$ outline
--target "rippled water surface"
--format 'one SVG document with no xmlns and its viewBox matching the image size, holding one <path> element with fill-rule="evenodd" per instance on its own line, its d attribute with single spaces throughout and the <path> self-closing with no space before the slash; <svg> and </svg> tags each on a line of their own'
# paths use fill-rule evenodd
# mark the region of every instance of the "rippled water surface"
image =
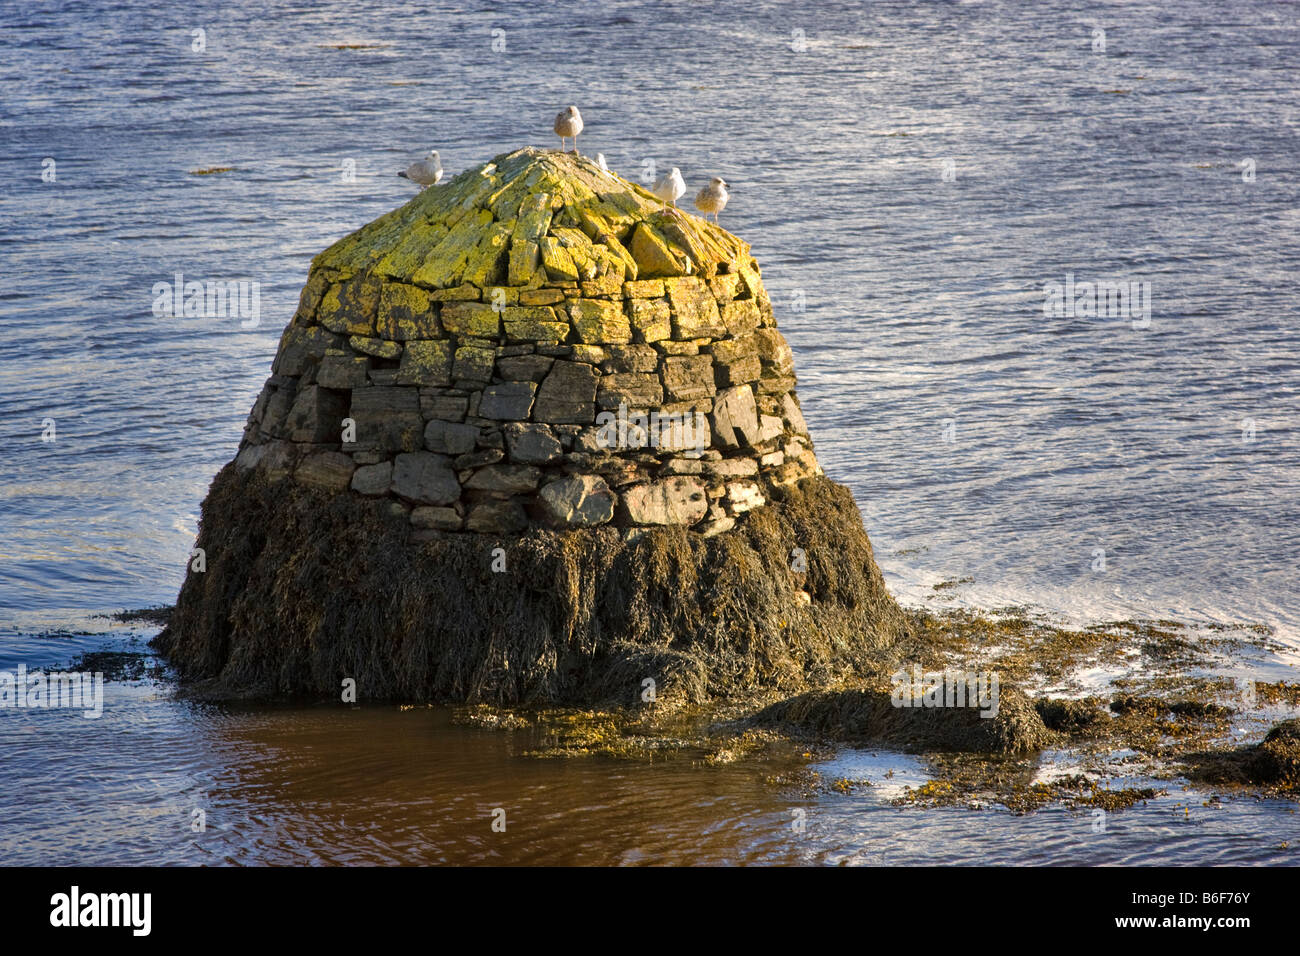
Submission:
<svg viewBox="0 0 1300 956">
<path fill-rule="evenodd" d="M 1030 604 L 1078 621 L 1133 616 L 1263 624 L 1300 649 L 1297 280 L 1300 20 L 1292 3 L 959 4 L 653 5 L 647 3 L 405 4 L 369 14 L 353 3 L 176 5 L 128 2 L 10 6 L 0 27 L 0 265 L 0 657 L 41 667 L 126 636 L 39 637 L 93 612 L 173 601 L 208 481 L 232 455 L 313 254 L 411 195 L 394 171 L 434 146 L 451 174 L 523 144 L 550 145 L 550 117 L 575 101 L 588 123 L 581 144 L 628 177 L 677 164 L 692 190 L 716 173 L 733 185 L 723 224 L 752 242 L 800 373 L 799 391 L 824 469 L 853 488 L 890 586 L 906 603 Z M 0 789 L 0 862 L 577 861 L 933 862 L 938 847 L 976 862 L 1281 861 L 1297 826 L 1280 805 L 1245 801 L 1176 821 L 1176 795 L 1123 814 L 1101 841 L 1076 814 L 898 810 L 872 788 L 810 801 L 807 833 L 791 836 L 791 795 L 765 782 L 779 767 L 541 763 L 520 758 L 515 738 L 452 726 L 443 711 L 215 710 L 172 701 L 169 685 L 114 683 L 103 719 L 0 711 L 0 761 L 33 772 L 32 790 Z M 174 275 L 261 283 L 261 323 L 154 317 L 151 288 Z M 1044 285 L 1069 275 L 1151 283 L 1151 319 L 1043 316 Z M 483 822 L 494 806 L 512 807 L 508 840 L 494 838 Z M 200 841 L 176 820 L 206 805 L 214 824 Z M 904 769 L 907 757 L 846 753 L 870 777 L 877 760 Z"/>
</svg>

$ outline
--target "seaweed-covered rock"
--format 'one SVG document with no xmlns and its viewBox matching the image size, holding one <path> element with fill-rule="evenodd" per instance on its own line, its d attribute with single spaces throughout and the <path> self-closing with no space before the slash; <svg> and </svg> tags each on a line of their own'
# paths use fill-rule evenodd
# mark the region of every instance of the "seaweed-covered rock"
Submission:
<svg viewBox="0 0 1300 956">
<path fill-rule="evenodd" d="M 1275 724 L 1258 744 L 1246 745 L 1230 749 L 1219 749 L 1189 754 L 1183 757 L 1189 767 L 1191 779 L 1213 784 L 1262 786 L 1281 792 L 1292 792 L 1300 790 L 1300 719 L 1293 718 Z"/>
<path fill-rule="evenodd" d="M 362 699 L 409 699 L 505 704 L 604 703 L 640 706 L 650 679 L 660 705 L 746 697 L 759 689 L 790 693 L 881 672 L 904 619 L 886 591 L 850 491 L 821 477 L 800 482 L 718 535 L 706 536 L 679 526 L 640 529 L 633 537 L 608 524 L 559 530 L 536 527 L 493 534 L 435 530 L 459 525 L 454 508 L 419 506 L 408 513 L 374 498 L 326 492 L 230 465 L 217 474 L 205 505 L 197 543 L 208 554 L 207 571 L 189 575 L 159 645 L 194 694 L 209 696 L 338 696 L 342 680 L 353 678 Z M 482 520 L 501 521 L 517 504 L 498 500 Z M 792 572 L 788 555 L 795 545 L 806 553 L 806 571 Z M 480 506 L 471 507 L 466 524 L 473 525 Z"/>
<path fill-rule="evenodd" d="M 1300 719 L 1292 719 L 1278 723 L 1268 731 L 1264 739 L 1255 749 L 1249 762 L 1250 771 L 1253 781 L 1293 787 L 1300 786 Z"/>
<path fill-rule="evenodd" d="M 944 751 L 1009 754 L 1029 753 L 1042 749 L 1055 739 L 1026 695 L 1011 687 L 1000 688 L 997 712 L 987 717 L 974 707 L 900 707 L 887 687 L 869 685 L 862 689 L 810 692 L 767 707 L 754 718 L 755 723 L 810 732 L 831 740 L 896 747 L 910 751 Z"/>
</svg>

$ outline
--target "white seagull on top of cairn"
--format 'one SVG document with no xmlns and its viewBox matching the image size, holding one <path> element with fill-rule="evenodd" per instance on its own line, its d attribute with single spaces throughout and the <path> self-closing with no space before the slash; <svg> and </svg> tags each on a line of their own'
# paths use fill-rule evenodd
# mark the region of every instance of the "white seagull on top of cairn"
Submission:
<svg viewBox="0 0 1300 956">
<path fill-rule="evenodd" d="M 553 126 L 555 134 L 561 137 L 561 151 L 564 151 L 566 138 L 574 139 L 574 152 L 577 153 L 577 137 L 582 131 L 584 126 L 583 121 L 577 107 L 571 105 L 557 115 Z"/>
<path fill-rule="evenodd" d="M 406 170 L 398 172 L 397 175 L 425 187 L 438 183 L 444 174 L 438 150 L 431 150 L 427 158 L 408 166 Z"/>
<path fill-rule="evenodd" d="M 678 167 L 672 167 L 669 172 L 659 179 L 654 185 L 651 191 L 657 197 L 664 201 L 664 210 L 670 201 L 676 209 L 676 200 L 686 193 L 686 187 Z"/>
<path fill-rule="evenodd" d="M 718 216 L 725 207 L 729 199 L 729 194 L 726 182 L 720 177 L 715 176 L 711 180 L 709 185 L 700 190 L 695 199 L 696 207 L 707 216 L 710 212 L 714 214 L 715 225 L 718 221 Z"/>
</svg>

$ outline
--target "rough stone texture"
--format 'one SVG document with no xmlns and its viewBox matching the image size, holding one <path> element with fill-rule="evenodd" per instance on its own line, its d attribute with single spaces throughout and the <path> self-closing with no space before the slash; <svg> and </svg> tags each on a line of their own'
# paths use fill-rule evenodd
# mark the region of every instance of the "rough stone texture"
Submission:
<svg viewBox="0 0 1300 956">
<path fill-rule="evenodd" d="M 540 471 L 535 467 L 527 465 L 505 463 L 488 465 L 477 470 L 464 486 L 471 489 L 512 495 L 536 491 L 540 478 Z"/>
<path fill-rule="evenodd" d="M 613 373 L 603 377 L 600 381 L 597 397 L 597 403 L 601 409 L 616 409 L 621 403 L 633 408 L 648 408 L 663 405 L 664 390 L 660 378 L 650 373 Z"/>
<path fill-rule="evenodd" d="M 422 391 L 420 395 L 420 412 L 425 419 L 452 422 L 462 422 L 468 410 L 468 398 L 463 396 L 432 394 L 427 394 Z"/>
<path fill-rule="evenodd" d="M 727 485 L 727 497 L 729 509 L 734 513 L 739 513 L 751 510 L 764 504 L 765 500 L 757 484 L 753 482 L 733 482 Z"/>
<path fill-rule="evenodd" d="M 394 464 L 391 489 L 396 496 L 412 504 L 437 505 L 448 505 L 460 497 L 460 487 L 445 457 L 430 453 L 416 452 L 396 455 Z"/>
<path fill-rule="evenodd" d="M 708 504 L 705 486 L 697 479 L 679 476 L 629 488 L 623 494 L 623 503 L 630 521 L 637 525 L 693 524 L 705 516 L 708 510 Z"/>
<path fill-rule="evenodd" d="M 761 439 L 757 408 L 752 390 L 746 384 L 721 391 L 715 399 L 711 423 L 713 433 L 723 447 L 734 448 L 744 445 L 756 445 Z"/>
<path fill-rule="evenodd" d="M 553 423 L 590 424 L 595 418 L 595 397 L 598 373 L 592 366 L 571 361 L 557 360 L 537 391 L 537 402 L 532 416 L 535 421 Z"/>
<path fill-rule="evenodd" d="M 450 343 L 446 341 L 417 340 L 407 342 L 403 351 L 397 377 L 397 383 L 403 385 L 446 386 L 450 384 L 452 352 Z"/>
<path fill-rule="evenodd" d="M 295 479 L 303 484 L 329 491 L 339 492 L 347 489 L 352 479 L 355 466 L 352 460 L 348 455 L 337 452 L 321 452 L 305 456 L 295 471 Z"/>
<path fill-rule="evenodd" d="M 662 298 L 654 299 L 631 299 L 626 306 L 631 325 L 639 339 L 648 343 L 657 342 L 668 338 L 672 335 L 671 312 L 667 299 Z"/>
<path fill-rule="evenodd" d="M 585 527 L 606 523 L 613 518 L 615 503 L 615 497 L 602 478 L 591 475 L 576 475 L 556 480 L 543 487 L 538 497 L 542 512 L 548 522 L 560 527 Z"/>
<path fill-rule="evenodd" d="M 387 461 L 359 466 L 352 475 L 351 488 L 360 494 L 370 496 L 381 496 L 387 493 L 390 487 L 393 468 L 392 462 Z"/>
<path fill-rule="evenodd" d="M 455 350 L 451 379 L 457 382 L 468 381 L 485 384 L 490 381 L 496 358 L 494 349 L 475 345 L 465 345 Z"/>
<path fill-rule="evenodd" d="M 414 451 L 422 445 L 424 422 L 420 412 L 418 391 L 409 388 L 374 386 L 353 391 L 349 413 L 356 426 L 356 448 L 371 449 L 385 452 Z"/>
<path fill-rule="evenodd" d="M 295 442 L 306 444 L 340 441 L 343 413 L 347 400 L 345 395 L 314 385 L 299 389 L 285 420 L 288 437 Z"/>
<path fill-rule="evenodd" d="M 569 312 L 572 323 L 580 341 L 589 344 L 626 343 L 631 341 L 631 328 L 627 317 L 622 310 L 621 302 L 617 303 L 598 299 L 577 299 L 570 303 Z"/>
<path fill-rule="evenodd" d="M 527 419 L 533 405 L 538 386 L 531 382 L 512 382 L 487 387 L 483 391 L 478 410 L 480 416 L 490 419 L 519 421 Z"/>
<path fill-rule="evenodd" d="M 418 506 L 411 510 L 409 518 L 411 525 L 417 528 L 447 531 L 455 531 L 461 529 L 463 521 L 460 515 L 453 508 L 447 507 L 425 506 Z"/>
<path fill-rule="evenodd" d="M 679 340 L 722 337 L 728 331 L 721 318 L 717 303 L 706 283 L 700 277 L 691 276 L 665 280 L 665 287 L 672 307 L 673 337 Z"/>
<path fill-rule="evenodd" d="M 248 418 L 236 464 L 241 471 L 275 480 L 293 475 L 303 486 L 393 504 L 420 533 L 494 531 L 536 524 L 565 528 L 610 522 L 627 525 L 679 524 L 710 536 L 730 531 L 780 490 L 821 473 L 796 395 L 793 354 L 778 329 L 749 245 L 684 210 L 667 210 L 645 191 L 570 154 L 523 149 L 466 172 L 336 243 L 316 257 L 267 381 Z"/>
<path fill-rule="evenodd" d="M 376 324 L 376 332 L 379 338 L 398 341 L 410 339 L 435 339 L 442 334 L 428 293 L 416 286 L 398 282 L 387 282 L 381 287 Z"/>
<path fill-rule="evenodd" d="M 538 465 L 544 465 L 556 460 L 563 454 L 562 444 L 545 425 L 517 424 L 511 423 L 503 428 L 509 458 L 513 462 Z"/>
<path fill-rule="evenodd" d="M 471 451 L 475 448 L 479 435 L 479 430 L 477 426 L 434 420 L 429 422 L 425 429 L 424 436 L 425 445 L 429 451 L 451 455 L 460 455 Z"/>
<path fill-rule="evenodd" d="M 474 302 L 459 302 L 443 305 L 441 316 L 443 326 L 446 330 L 459 336 L 468 336 L 482 338 L 495 338 L 499 333 L 501 318 L 490 304 Z"/>
<path fill-rule="evenodd" d="M 317 372 L 316 383 L 321 387 L 334 390 L 344 390 L 362 387 L 367 384 L 368 359 L 341 351 L 331 351 L 324 356 Z"/>
<path fill-rule="evenodd" d="M 800 407 L 792 394 L 788 392 L 783 398 L 783 407 L 785 420 L 796 435 L 808 435 L 807 426 Z"/>
<path fill-rule="evenodd" d="M 496 362 L 497 373 L 503 379 L 510 381 L 530 381 L 539 383 L 544 379 L 554 362 L 552 357 L 531 354 L 498 358 Z"/>
<path fill-rule="evenodd" d="M 715 394 L 716 390 L 711 355 L 692 355 L 690 356 L 673 356 L 664 359 L 662 377 L 666 396 L 669 401 L 679 402 L 702 398 Z"/>
</svg>

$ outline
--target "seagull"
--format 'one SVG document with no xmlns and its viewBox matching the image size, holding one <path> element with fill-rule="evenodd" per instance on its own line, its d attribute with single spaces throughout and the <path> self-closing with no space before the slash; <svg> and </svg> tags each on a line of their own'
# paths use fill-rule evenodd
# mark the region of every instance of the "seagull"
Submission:
<svg viewBox="0 0 1300 956">
<path fill-rule="evenodd" d="M 576 141 L 584 126 L 581 116 L 576 106 L 570 106 L 556 116 L 554 127 L 554 133 L 562 138 L 561 151 L 564 151 L 565 139 L 572 137 L 574 141 L 574 152 L 577 152 Z"/>
<path fill-rule="evenodd" d="M 406 170 L 396 173 L 400 177 L 405 178 L 424 187 L 438 183 L 444 174 L 438 150 L 431 150 L 426 159 L 412 164 Z"/>
<path fill-rule="evenodd" d="M 668 202 L 672 202 L 675 208 L 677 199 L 686 193 L 686 187 L 678 168 L 673 166 L 668 173 L 657 181 L 651 190 L 654 195 L 664 201 L 664 210 Z"/>
<path fill-rule="evenodd" d="M 720 177 L 715 176 L 710 181 L 709 185 L 700 190 L 695 198 L 695 206 L 706 215 L 713 212 L 716 224 L 720 213 L 725 207 L 729 199 L 728 184 Z"/>
<path fill-rule="evenodd" d="M 598 152 L 596 159 L 597 164 L 602 171 L 606 173 L 610 172 L 607 162 L 603 154 Z"/>
</svg>

